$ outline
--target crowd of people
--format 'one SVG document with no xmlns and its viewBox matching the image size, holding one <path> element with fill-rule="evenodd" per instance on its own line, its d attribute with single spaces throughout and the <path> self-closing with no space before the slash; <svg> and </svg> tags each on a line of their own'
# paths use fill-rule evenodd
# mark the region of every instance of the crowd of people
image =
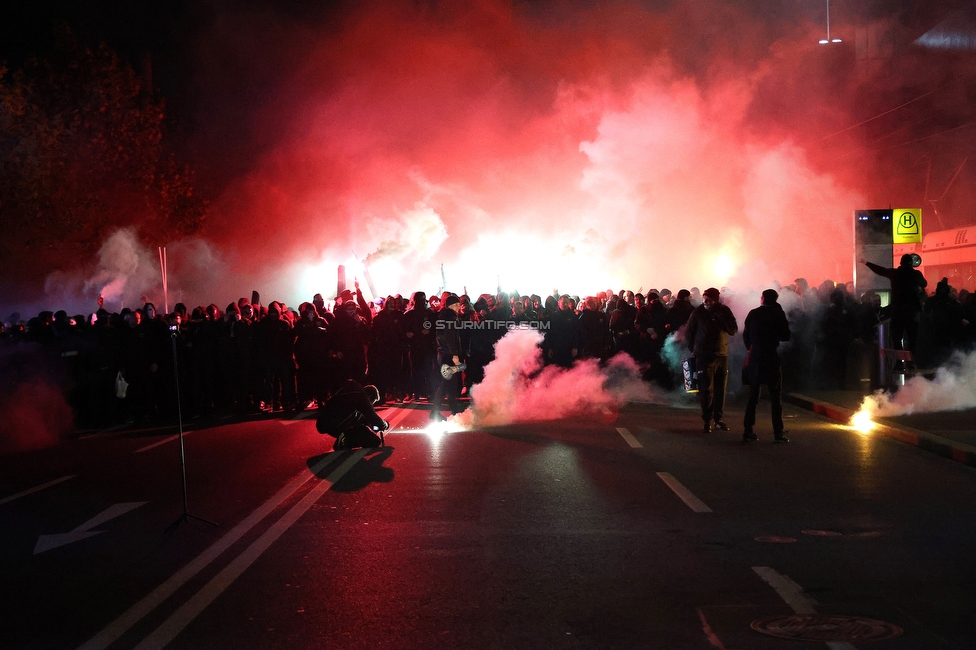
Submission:
<svg viewBox="0 0 976 650">
<path fill-rule="evenodd" d="M 532 328 L 541 332 L 544 362 L 567 367 L 584 358 L 604 360 L 617 353 L 630 354 L 640 366 L 645 380 L 668 390 L 681 390 L 680 357 L 696 345 L 688 323 L 698 306 L 714 298 L 742 317 L 759 302 L 756 295 L 714 290 L 715 296 L 703 296 L 698 289 L 601 292 L 584 298 L 556 292 L 545 296 L 500 292 L 473 297 L 446 292 L 428 297 L 424 291 L 367 302 L 357 286 L 328 302 L 320 294 L 293 309 L 276 300 L 267 305 L 243 298 L 224 307 L 176 305 L 172 313 L 160 314 L 152 303 L 112 314 L 101 306 L 89 316 L 47 311 L 25 321 L 13 317 L 0 328 L 0 348 L 5 368 L 24 374 L 26 365 L 43 368 L 61 384 L 81 428 L 100 428 L 130 421 L 141 423 L 172 421 L 176 414 L 178 389 L 183 417 L 301 410 L 323 403 L 348 380 L 377 386 L 381 402 L 437 401 L 435 417 L 444 398 L 456 412 L 460 397 L 483 378 L 485 366 L 493 360 L 495 343 L 512 327 Z M 882 307 L 880 296 L 872 291 L 855 299 L 851 285 L 826 281 L 814 288 L 800 278 L 788 287 L 777 286 L 792 336 L 781 348 L 785 388 L 855 388 L 863 376 L 878 384 L 878 324 L 895 316 L 904 320 L 903 304 Z M 973 344 L 976 304 L 967 291 L 958 292 L 943 281 L 930 296 L 920 289 L 910 318 L 917 327 L 893 344 L 914 348 L 919 364 L 932 365 Z M 747 354 L 741 337 L 729 329 L 724 372 L 734 379 Z"/>
</svg>

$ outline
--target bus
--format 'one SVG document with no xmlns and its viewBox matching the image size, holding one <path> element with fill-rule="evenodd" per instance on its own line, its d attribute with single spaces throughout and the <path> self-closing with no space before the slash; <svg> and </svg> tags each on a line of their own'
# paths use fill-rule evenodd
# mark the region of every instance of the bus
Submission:
<svg viewBox="0 0 976 650">
<path fill-rule="evenodd" d="M 948 278 L 949 284 L 958 290 L 966 289 L 971 292 L 976 291 L 976 224 L 951 230 L 932 232 L 924 235 L 922 244 L 902 244 L 893 246 L 893 264 L 897 266 L 903 254 L 917 253 L 921 258 L 921 264 L 918 268 L 924 275 L 928 283 L 928 293 L 932 293 L 937 283 L 943 278 Z"/>
</svg>

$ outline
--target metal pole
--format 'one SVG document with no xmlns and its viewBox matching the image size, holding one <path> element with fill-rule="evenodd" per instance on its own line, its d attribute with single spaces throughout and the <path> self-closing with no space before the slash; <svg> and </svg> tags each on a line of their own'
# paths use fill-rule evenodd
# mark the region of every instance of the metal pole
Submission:
<svg viewBox="0 0 976 650">
<path fill-rule="evenodd" d="M 184 517 L 188 512 L 187 484 L 185 466 L 185 451 L 183 437 L 183 422 L 181 406 L 181 401 L 177 353 L 177 336 L 178 332 L 174 330 L 171 335 L 173 349 L 174 369 L 174 374 L 177 400 L 178 420 L 178 434 L 180 450 L 180 456 L 182 480 L 182 489 Z"/>
<path fill-rule="evenodd" d="M 826 19 L 827 41 L 830 42 L 830 31 L 829 8 L 829 0 L 826 0 L 826 6 L 827 14 Z"/>
<path fill-rule="evenodd" d="M 185 522 L 191 518 L 216 526 L 217 523 L 189 513 L 188 506 L 186 470 L 183 423 L 182 415 L 177 352 L 177 343 L 178 329 L 174 324 L 170 332 L 172 341 L 175 385 L 176 389 L 178 420 L 178 434 L 180 450 L 181 478 L 183 509 L 182 514 L 164 531 L 168 533 L 175 529 L 178 525 Z"/>
</svg>

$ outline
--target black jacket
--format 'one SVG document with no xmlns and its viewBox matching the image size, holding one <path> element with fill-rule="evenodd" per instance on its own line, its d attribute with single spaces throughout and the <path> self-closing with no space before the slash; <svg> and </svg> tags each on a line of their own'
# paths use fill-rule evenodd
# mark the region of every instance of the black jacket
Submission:
<svg viewBox="0 0 976 650">
<path fill-rule="evenodd" d="M 927 281 L 921 272 L 910 266 L 900 266 L 896 268 L 888 268 L 869 262 L 865 263 L 872 271 L 889 279 L 891 283 L 891 296 L 890 305 L 893 309 L 918 312 L 922 307 L 923 291 L 927 285 Z"/>
<path fill-rule="evenodd" d="M 362 424 L 382 430 L 388 429 L 387 423 L 376 414 L 370 399 L 361 385 L 352 380 L 347 380 L 337 392 L 324 404 L 320 407 L 317 415 L 316 426 L 319 433 L 336 436 Z"/>
<path fill-rule="evenodd" d="M 704 304 L 697 307 L 692 313 L 687 325 L 687 341 L 696 358 L 704 358 L 728 355 L 728 336 L 738 333 L 738 326 L 734 315 L 728 307 L 720 303 L 716 303 L 711 309 L 707 309 Z"/>
<path fill-rule="evenodd" d="M 743 335 L 743 341 L 749 353 L 748 361 L 749 365 L 756 363 L 762 368 L 767 365 L 773 366 L 778 368 L 779 360 L 777 349 L 780 342 L 789 340 L 791 336 L 789 324 L 784 311 L 778 303 L 774 302 L 765 304 L 749 312 L 745 320 Z"/>
<path fill-rule="evenodd" d="M 453 356 L 462 357 L 460 334 L 460 320 L 457 314 L 450 307 L 443 307 L 437 314 L 435 323 L 436 331 L 437 355 L 442 363 L 450 363 Z"/>
</svg>

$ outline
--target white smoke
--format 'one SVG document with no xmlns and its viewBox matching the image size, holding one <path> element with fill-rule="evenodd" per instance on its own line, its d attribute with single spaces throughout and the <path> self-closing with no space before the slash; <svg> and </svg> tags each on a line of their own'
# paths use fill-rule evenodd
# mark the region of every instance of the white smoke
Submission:
<svg viewBox="0 0 976 650">
<path fill-rule="evenodd" d="M 383 260 L 390 259 L 397 261 L 409 256 L 419 261 L 429 260 L 447 238 L 448 232 L 439 214 L 423 202 L 417 202 L 414 208 L 403 213 L 395 220 L 374 221 L 369 224 L 368 230 L 373 237 L 382 239 L 376 250 L 367 256 L 365 263 L 370 264 Z"/>
<path fill-rule="evenodd" d="M 158 256 L 140 243 L 135 227 L 130 227 L 110 232 L 103 241 L 94 259 L 83 262 L 79 267 L 65 271 L 53 271 L 45 280 L 43 301 L 37 305 L 24 305 L 25 311 L 48 309 L 63 309 L 71 313 L 90 313 L 97 308 L 96 299 L 100 296 L 104 297 L 106 310 L 117 311 L 124 305 L 141 307 L 143 298 L 162 294 Z"/>
<path fill-rule="evenodd" d="M 922 377 L 912 377 L 894 394 L 883 391 L 876 391 L 873 395 L 865 397 L 860 410 L 867 413 L 871 418 L 904 415 L 929 412 L 962 410 L 976 407 L 976 351 L 966 354 L 957 351 L 946 365 L 938 369 L 933 379 L 929 380 Z"/>
<path fill-rule="evenodd" d="M 748 88 L 711 90 L 729 101 L 709 101 L 709 92 L 662 65 L 634 84 L 630 104 L 619 110 L 604 110 L 594 139 L 579 144 L 588 161 L 579 185 L 591 198 L 580 219 L 602 230 L 619 234 L 608 248 L 613 253 L 600 267 L 612 270 L 614 258 L 621 258 L 627 270 L 625 283 L 640 284 L 634 279 L 650 277 L 667 284 L 705 283 L 720 286 L 734 279 L 739 287 L 756 285 L 789 275 L 807 275 L 825 268 L 844 271 L 837 243 L 851 240 L 847 221 L 852 207 L 862 202 L 858 194 L 837 182 L 832 176 L 815 171 L 802 149 L 789 141 L 767 140 L 743 127 Z M 667 242 L 681 242 L 682 255 L 665 257 L 646 256 L 646 240 L 636 233 L 653 234 Z M 792 229 L 801 221 L 814 238 L 798 239 Z"/>
<path fill-rule="evenodd" d="M 158 269 L 153 269 L 149 263 L 150 251 L 140 243 L 137 237 L 135 228 L 126 228 L 115 231 L 106 238 L 99 250 L 97 264 L 94 274 L 85 284 L 84 293 L 101 295 L 108 304 L 118 304 L 127 300 L 131 305 L 144 294 L 152 292 L 161 281 Z"/>
<path fill-rule="evenodd" d="M 612 418 L 621 405 L 632 400 L 650 400 L 654 398 L 648 386 L 641 380 L 639 367 L 625 354 L 616 355 L 602 368 L 597 360 L 589 359 L 578 362 L 570 369 L 544 365 L 540 345 L 544 337 L 539 331 L 518 329 L 508 332 L 495 346 L 495 360 L 486 366 L 484 380 L 472 388 L 472 407 L 454 418 L 454 422 L 465 428 L 500 426 L 516 422 L 554 420 L 583 415 L 601 415 Z"/>
<path fill-rule="evenodd" d="M 77 269 L 51 273 L 46 280 L 44 301 L 36 309 L 64 309 L 70 313 L 91 313 L 96 307 L 96 299 L 102 295 L 106 310 L 118 312 L 123 307 L 140 308 L 146 300 L 152 301 L 160 312 L 165 305 L 158 249 L 146 246 L 139 240 L 137 229 L 132 227 L 112 231 L 106 236 L 93 260 Z M 206 304 L 215 300 L 225 303 L 237 300 L 242 289 L 230 286 L 235 276 L 214 246 L 202 238 L 167 243 L 168 305 L 171 309 L 179 301 L 196 304 Z M 216 295 L 217 291 L 234 293 Z"/>
</svg>

